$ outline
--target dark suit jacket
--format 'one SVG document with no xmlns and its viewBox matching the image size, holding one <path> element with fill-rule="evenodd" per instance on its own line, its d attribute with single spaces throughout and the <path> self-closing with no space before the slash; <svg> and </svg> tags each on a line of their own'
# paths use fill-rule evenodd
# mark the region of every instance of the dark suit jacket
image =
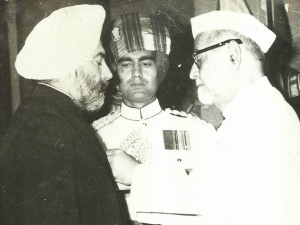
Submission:
<svg viewBox="0 0 300 225">
<path fill-rule="evenodd" d="M 1 209 L 0 224 L 21 224 L 38 225 L 47 224 L 51 225 L 62 224 L 92 224 L 119 225 L 124 224 L 124 217 L 118 194 L 118 189 L 113 177 L 107 158 L 92 128 L 84 122 L 82 113 L 68 96 L 50 87 L 43 85 L 38 85 L 34 92 L 23 101 L 15 114 L 3 140 L 0 153 L 0 192 L 0 205 Z"/>
</svg>

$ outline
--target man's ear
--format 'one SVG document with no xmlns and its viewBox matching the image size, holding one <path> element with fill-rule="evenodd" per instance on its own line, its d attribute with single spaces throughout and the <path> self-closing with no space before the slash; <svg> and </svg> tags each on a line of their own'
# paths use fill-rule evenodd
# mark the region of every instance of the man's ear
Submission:
<svg viewBox="0 0 300 225">
<path fill-rule="evenodd" d="M 239 44 L 235 41 L 231 41 L 228 45 L 229 53 L 230 53 L 229 55 L 230 59 L 229 59 L 235 67 L 236 69 L 239 68 L 241 61 L 241 49 Z"/>
</svg>

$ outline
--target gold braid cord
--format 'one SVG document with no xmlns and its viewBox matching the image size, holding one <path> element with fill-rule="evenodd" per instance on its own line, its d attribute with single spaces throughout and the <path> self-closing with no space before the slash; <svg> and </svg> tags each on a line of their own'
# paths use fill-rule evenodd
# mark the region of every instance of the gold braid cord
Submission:
<svg viewBox="0 0 300 225">
<path fill-rule="evenodd" d="M 130 134 L 125 139 L 120 147 L 120 149 L 122 149 L 140 163 L 145 163 L 149 157 L 152 147 L 152 146 L 151 142 L 143 137 L 142 129 L 141 128 L 137 130 L 135 130 Z"/>
</svg>

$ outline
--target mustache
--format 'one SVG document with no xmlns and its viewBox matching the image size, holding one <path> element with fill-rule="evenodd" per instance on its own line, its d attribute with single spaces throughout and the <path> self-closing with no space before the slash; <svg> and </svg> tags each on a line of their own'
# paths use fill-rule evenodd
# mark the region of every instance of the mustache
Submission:
<svg viewBox="0 0 300 225">
<path fill-rule="evenodd" d="M 107 91 L 109 84 L 109 82 L 106 82 L 104 81 L 100 83 L 101 92 L 102 91 L 104 92 Z"/>
<path fill-rule="evenodd" d="M 144 86 L 148 84 L 149 82 L 143 78 L 139 78 L 138 80 L 134 78 L 130 78 L 132 79 L 128 80 L 126 84 L 133 87 L 136 86 Z"/>
<path fill-rule="evenodd" d="M 81 87 L 81 90 L 88 91 L 86 90 L 93 92 L 103 92 L 103 93 L 107 91 L 109 86 L 108 83 L 104 82 L 99 82 L 101 83 L 95 84 L 87 83 Z"/>
</svg>

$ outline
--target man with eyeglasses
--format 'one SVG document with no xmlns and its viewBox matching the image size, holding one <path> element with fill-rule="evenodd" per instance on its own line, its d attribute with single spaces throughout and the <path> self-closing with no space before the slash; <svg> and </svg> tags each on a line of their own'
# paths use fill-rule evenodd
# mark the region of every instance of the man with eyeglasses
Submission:
<svg viewBox="0 0 300 225">
<path fill-rule="evenodd" d="M 198 160 L 198 168 L 192 172 L 195 179 L 195 197 L 203 219 L 202 224 L 277 224 L 283 225 L 300 224 L 299 214 L 300 210 L 300 124 L 296 114 L 292 108 L 284 99 L 280 92 L 271 85 L 264 73 L 264 65 L 265 55 L 275 39 L 275 34 L 268 29 L 255 18 L 248 14 L 225 11 L 214 11 L 191 19 L 192 29 L 195 40 L 195 49 L 193 56 L 195 63 L 191 69 L 190 78 L 195 80 L 198 88 L 198 96 L 200 101 L 205 104 L 215 104 L 221 111 L 225 119 L 217 131 L 217 148 L 213 155 L 202 155 Z"/>
</svg>

